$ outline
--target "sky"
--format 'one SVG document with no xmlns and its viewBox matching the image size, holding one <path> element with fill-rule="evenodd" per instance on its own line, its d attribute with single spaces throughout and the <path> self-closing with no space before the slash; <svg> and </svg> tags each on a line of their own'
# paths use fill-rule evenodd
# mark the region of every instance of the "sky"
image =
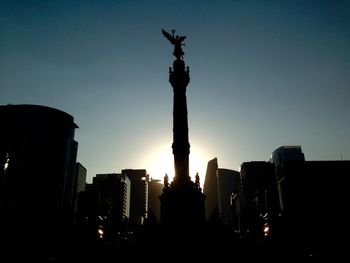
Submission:
<svg viewBox="0 0 350 263">
<path fill-rule="evenodd" d="M 172 109 L 173 91 L 168 79 L 168 71 L 174 59 L 172 46 L 161 33 L 161 28 L 185 36 L 184 59 L 190 70 L 191 80 L 187 89 L 187 97 L 190 150 L 190 174 L 193 179 L 197 171 L 203 185 L 207 162 L 216 157 L 220 168 L 239 170 L 241 163 L 249 161 L 267 161 L 273 150 L 283 145 L 300 145 L 307 160 L 350 160 L 350 1 L 269 1 L 177 0 L 121 1 L 65 1 L 1 0 L 0 5 L 0 104 L 33 104 L 53 107 L 71 114 L 79 127 L 75 132 L 75 140 L 79 143 L 77 160 L 88 170 L 87 182 L 98 173 L 119 173 L 123 169 L 146 169 L 152 178 L 162 178 L 166 172 L 173 176 L 172 135 Z"/>
</svg>

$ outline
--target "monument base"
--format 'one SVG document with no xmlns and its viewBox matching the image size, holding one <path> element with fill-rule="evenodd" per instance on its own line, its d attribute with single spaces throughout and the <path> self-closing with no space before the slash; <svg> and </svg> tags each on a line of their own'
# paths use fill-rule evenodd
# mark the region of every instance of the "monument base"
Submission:
<svg viewBox="0 0 350 263">
<path fill-rule="evenodd" d="M 196 184 L 191 181 L 189 181 L 184 184 L 176 185 L 172 184 L 169 186 L 164 187 L 163 192 L 160 196 L 161 208 L 161 224 L 170 226 L 174 227 L 178 226 L 182 228 L 187 226 L 191 227 L 191 226 L 204 224 L 205 220 L 205 196 L 202 192 L 200 187 Z"/>
</svg>

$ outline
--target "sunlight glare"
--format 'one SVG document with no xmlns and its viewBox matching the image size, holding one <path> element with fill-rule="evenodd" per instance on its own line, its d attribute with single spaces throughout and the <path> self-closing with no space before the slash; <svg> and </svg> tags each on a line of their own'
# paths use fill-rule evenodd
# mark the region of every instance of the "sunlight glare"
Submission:
<svg viewBox="0 0 350 263">
<path fill-rule="evenodd" d="M 174 161 L 171 147 L 167 144 L 161 146 L 150 155 L 147 161 L 148 165 L 148 170 L 150 178 L 163 180 L 166 173 L 169 177 L 169 181 L 172 182 L 174 175 Z M 200 182 L 202 188 L 205 177 L 207 163 L 209 158 L 205 156 L 202 152 L 192 149 L 191 148 L 191 152 L 189 156 L 189 162 L 190 176 L 192 181 L 194 181 L 197 172 L 200 177 Z"/>
</svg>

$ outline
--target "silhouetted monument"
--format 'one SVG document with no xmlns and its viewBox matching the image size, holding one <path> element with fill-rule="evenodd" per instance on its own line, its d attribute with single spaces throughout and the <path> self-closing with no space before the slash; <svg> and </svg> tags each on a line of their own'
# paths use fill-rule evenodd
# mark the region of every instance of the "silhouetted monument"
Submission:
<svg viewBox="0 0 350 263">
<path fill-rule="evenodd" d="M 203 223 L 205 219 L 205 210 L 204 203 L 205 197 L 199 185 L 199 176 L 196 177 L 196 182 L 191 181 L 189 173 L 189 159 L 190 147 L 188 135 L 187 102 L 186 104 L 186 89 L 190 80 L 189 73 L 189 67 L 185 68 L 185 63 L 183 60 L 184 51 L 182 50 L 183 42 L 186 36 L 174 36 L 175 30 L 170 34 L 162 29 L 163 34 L 174 46 L 174 50 L 173 54 L 176 58 L 173 63 L 173 68 L 169 68 L 169 81 L 172 85 L 174 94 L 173 109 L 173 143 L 172 145 L 174 157 L 175 176 L 173 181 L 169 185 L 167 175 L 164 179 L 164 187 L 162 195 L 160 196 L 161 206 L 161 223 L 173 225 L 190 225 Z"/>
</svg>

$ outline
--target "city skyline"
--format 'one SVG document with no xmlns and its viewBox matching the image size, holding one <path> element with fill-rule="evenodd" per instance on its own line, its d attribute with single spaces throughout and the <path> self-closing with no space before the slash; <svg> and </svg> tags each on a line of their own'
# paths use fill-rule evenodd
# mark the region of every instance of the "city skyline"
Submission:
<svg viewBox="0 0 350 263">
<path fill-rule="evenodd" d="M 246 161 L 266 161 L 275 149 L 283 145 L 300 145 L 307 160 L 331 160 L 350 159 L 349 87 L 350 49 L 350 4 L 345 1 L 334 2 L 328 1 L 291 3 L 287 2 L 261 1 L 238 2 L 220 1 L 201 3 L 194 1 L 125 1 L 68 2 L 54 1 L 47 3 L 11 1 L 3 1 L 0 5 L 1 54 L 0 104 L 37 104 L 59 109 L 73 116 L 78 127 L 75 138 L 79 144 L 77 160 L 87 169 L 89 183 L 96 174 L 118 172 L 124 169 L 146 169 L 151 177 L 161 179 L 166 172 L 171 175 L 174 171 L 169 168 L 173 163 L 172 148 L 172 89 L 168 79 L 168 67 L 173 64 L 172 50 L 161 34 L 161 28 L 170 31 L 175 28 L 178 34 L 187 36 L 184 48 L 186 65 L 190 67 L 190 80 L 187 93 L 190 151 L 190 177 L 194 178 L 195 172 L 199 172 L 203 184 L 207 162 L 216 157 L 220 168 L 238 170 L 240 164 Z M 192 170 L 194 163 L 201 166 L 201 171 Z"/>
</svg>

